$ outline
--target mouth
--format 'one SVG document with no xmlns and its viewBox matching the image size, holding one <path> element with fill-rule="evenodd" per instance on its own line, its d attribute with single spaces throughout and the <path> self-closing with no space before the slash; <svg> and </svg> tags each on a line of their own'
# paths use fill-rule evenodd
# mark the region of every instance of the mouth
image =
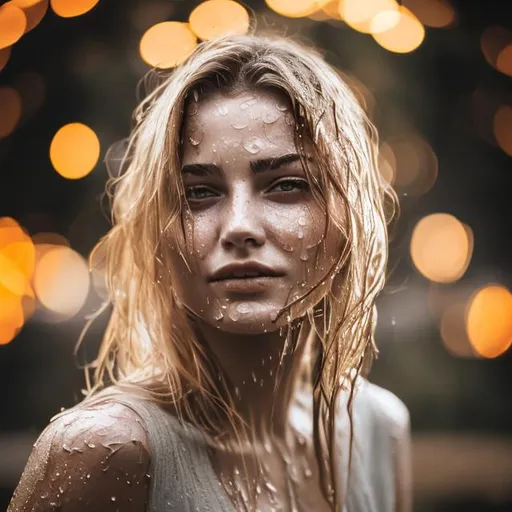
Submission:
<svg viewBox="0 0 512 512">
<path fill-rule="evenodd" d="M 223 290 L 227 292 L 242 293 L 260 293 L 264 291 L 276 281 L 280 276 L 257 275 L 253 276 L 246 275 L 242 277 L 232 276 L 218 280 L 211 281 L 212 286 Z"/>
</svg>

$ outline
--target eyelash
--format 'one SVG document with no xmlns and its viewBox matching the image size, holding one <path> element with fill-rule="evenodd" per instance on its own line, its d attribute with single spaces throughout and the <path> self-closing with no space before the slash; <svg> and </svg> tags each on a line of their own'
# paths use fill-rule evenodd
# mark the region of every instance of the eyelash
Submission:
<svg viewBox="0 0 512 512">
<path fill-rule="evenodd" d="M 280 181 L 273 186 L 271 190 L 280 185 L 285 184 L 292 183 L 296 187 L 292 190 L 286 191 L 277 191 L 283 193 L 289 193 L 298 190 L 304 191 L 309 189 L 309 184 L 305 180 L 299 179 L 286 179 L 281 181 Z M 210 188 L 203 186 L 192 186 L 194 187 L 189 187 L 185 190 L 188 201 L 200 201 L 203 199 L 208 199 L 215 196 L 209 196 L 201 198 L 190 198 L 188 193 L 199 190 L 205 190 L 210 192 L 214 192 Z"/>
</svg>

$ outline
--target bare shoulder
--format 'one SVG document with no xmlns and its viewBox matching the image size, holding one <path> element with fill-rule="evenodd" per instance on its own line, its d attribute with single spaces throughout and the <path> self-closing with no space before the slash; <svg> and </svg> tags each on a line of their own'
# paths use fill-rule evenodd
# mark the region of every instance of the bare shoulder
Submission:
<svg viewBox="0 0 512 512">
<path fill-rule="evenodd" d="M 410 428 L 410 415 L 407 407 L 401 399 L 392 392 L 361 378 L 356 385 L 356 405 L 359 399 L 359 408 L 365 408 L 367 413 L 371 415 L 377 424 L 387 427 L 392 435 L 400 436 Z"/>
<path fill-rule="evenodd" d="M 126 406 L 113 402 L 87 406 L 80 405 L 65 412 L 47 426 L 36 443 L 7 512 L 60 510 L 77 512 L 94 509 L 103 510 L 107 508 L 119 511 L 145 511 L 148 496 L 150 452 L 146 432 L 137 414 Z"/>
</svg>

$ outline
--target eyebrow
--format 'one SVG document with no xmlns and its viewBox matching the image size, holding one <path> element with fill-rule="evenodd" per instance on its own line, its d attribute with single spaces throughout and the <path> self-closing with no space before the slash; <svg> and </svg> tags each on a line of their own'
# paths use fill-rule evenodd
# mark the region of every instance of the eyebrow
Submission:
<svg viewBox="0 0 512 512">
<path fill-rule="evenodd" d="M 295 162 L 300 160 L 300 155 L 296 153 L 289 153 L 275 157 L 254 160 L 250 162 L 250 166 L 253 173 L 257 174 L 278 168 Z M 182 175 L 192 175 L 200 177 L 204 177 L 222 173 L 223 171 L 221 167 L 215 164 L 207 163 L 195 163 L 193 164 L 188 164 L 183 166 L 181 171 Z"/>
</svg>

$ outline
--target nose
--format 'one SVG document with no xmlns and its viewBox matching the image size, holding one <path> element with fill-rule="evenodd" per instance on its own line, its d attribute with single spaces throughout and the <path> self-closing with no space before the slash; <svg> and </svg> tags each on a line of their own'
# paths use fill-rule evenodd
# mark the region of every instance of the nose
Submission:
<svg viewBox="0 0 512 512">
<path fill-rule="evenodd" d="M 233 193 L 226 208 L 223 212 L 221 235 L 220 239 L 223 246 L 226 248 L 234 247 L 239 248 L 244 248 L 249 245 L 260 246 L 265 242 L 265 232 L 261 220 L 261 206 L 258 206 L 257 199 L 252 196 L 249 190 L 240 190 Z"/>
</svg>

